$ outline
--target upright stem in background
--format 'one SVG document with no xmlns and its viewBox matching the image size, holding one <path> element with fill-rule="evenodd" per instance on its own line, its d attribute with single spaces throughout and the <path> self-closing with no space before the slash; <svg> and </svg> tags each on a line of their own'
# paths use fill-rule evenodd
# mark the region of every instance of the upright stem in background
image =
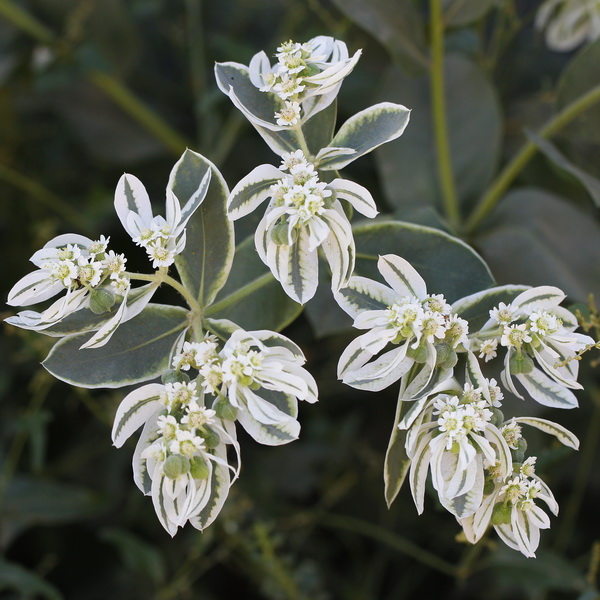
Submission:
<svg viewBox="0 0 600 600">
<path fill-rule="evenodd" d="M 438 167 L 438 172 L 442 195 L 443 204 L 446 216 L 452 226 L 456 227 L 460 221 L 460 215 L 453 174 L 449 143 L 446 115 L 444 77 L 444 30 L 442 6 L 442 0 L 430 0 L 430 21 L 431 53 L 432 57 L 430 75 L 432 102 L 432 115 Z"/>
<path fill-rule="evenodd" d="M 465 228 L 465 233 L 473 233 L 483 220 L 492 210 L 508 189 L 510 185 L 538 151 L 538 145 L 533 141 L 528 141 L 506 166 L 494 181 L 486 193 L 481 199 L 468 219 Z M 540 138 L 549 138 L 563 128 L 581 113 L 600 101 L 600 84 L 567 106 L 553 118 L 549 122 L 538 134 Z"/>
</svg>

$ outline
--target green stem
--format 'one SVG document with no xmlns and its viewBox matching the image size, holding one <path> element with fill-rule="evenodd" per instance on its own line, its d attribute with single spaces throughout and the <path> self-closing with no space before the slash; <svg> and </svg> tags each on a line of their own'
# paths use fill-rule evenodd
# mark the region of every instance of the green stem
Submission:
<svg viewBox="0 0 600 600">
<path fill-rule="evenodd" d="M 528 141 L 511 161 L 505 167 L 482 198 L 467 221 L 465 227 L 465 233 L 472 233 L 496 205 L 514 180 L 529 162 L 538 150 L 537 144 L 532 141 Z M 547 124 L 538 134 L 541 138 L 549 138 L 561 130 L 577 116 L 595 104 L 600 100 L 600 85 L 593 88 L 567 106 L 554 117 Z"/>
<path fill-rule="evenodd" d="M 322 524 L 328 526 L 364 535 L 389 546 L 411 557 L 429 567 L 446 575 L 454 577 L 457 573 L 456 567 L 437 556 L 420 547 L 409 540 L 395 534 L 386 529 L 352 517 L 337 515 L 329 515 L 321 520 Z"/>
<path fill-rule="evenodd" d="M 51 44 L 55 42 L 56 38 L 54 34 L 51 30 L 20 7 L 7 0 L 0 0 L 0 16 L 2 16 L 17 27 L 28 33 L 33 37 L 42 43 Z"/>
<path fill-rule="evenodd" d="M 301 125 L 297 125 L 293 127 L 297 134 L 300 144 L 300 148 L 304 154 L 307 159 L 310 159 L 312 155 L 311 154 L 302 129 Z"/>
<path fill-rule="evenodd" d="M 460 215 L 452 167 L 446 115 L 444 77 L 444 29 L 442 5 L 442 0 L 430 0 L 431 63 L 430 80 L 432 100 L 432 117 L 437 155 L 438 172 L 442 195 L 443 204 L 446 216 L 453 227 L 457 227 L 460 221 Z"/>
<path fill-rule="evenodd" d="M 133 117 L 177 156 L 183 153 L 190 144 L 151 110 L 147 107 L 137 98 L 120 82 L 103 71 L 92 69 L 85 73 L 88 79 L 108 96 L 126 112 Z"/>
<path fill-rule="evenodd" d="M 202 308 L 194 296 L 178 281 L 168 275 L 165 270 L 159 269 L 155 274 L 144 274 L 127 272 L 123 273 L 132 280 L 138 280 L 143 281 L 165 283 L 173 288 L 184 298 L 195 315 L 201 317 L 202 313 Z"/>
<path fill-rule="evenodd" d="M 262 287 L 274 279 L 271 273 L 267 272 L 224 298 L 220 301 L 211 305 L 206 311 L 206 315 L 207 317 L 216 313 L 228 307 L 242 299 L 251 293 Z"/>
</svg>

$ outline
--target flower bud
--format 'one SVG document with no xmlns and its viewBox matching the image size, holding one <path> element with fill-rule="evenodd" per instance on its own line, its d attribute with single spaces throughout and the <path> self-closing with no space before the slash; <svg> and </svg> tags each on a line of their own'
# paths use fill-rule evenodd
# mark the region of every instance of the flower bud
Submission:
<svg viewBox="0 0 600 600">
<path fill-rule="evenodd" d="M 114 292 L 107 288 L 101 288 L 99 289 L 95 289 L 91 291 L 90 296 L 89 309 L 95 314 L 100 315 L 110 310 L 116 301 Z"/>
<path fill-rule="evenodd" d="M 201 434 L 204 439 L 206 447 L 211 449 L 217 447 L 221 441 L 219 436 L 210 426 L 204 425 L 201 430 L 202 432 Z"/>
<path fill-rule="evenodd" d="M 199 456 L 195 456 L 191 458 L 190 473 L 194 479 L 202 480 L 207 478 L 209 474 L 209 469 L 206 461 L 203 457 Z"/>
<path fill-rule="evenodd" d="M 512 511 L 510 506 L 504 503 L 500 502 L 495 505 L 493 509 L 491 520 L 493 525 L 511 524 L 511 513 Z"/>
<path fill-rule="evenodd" d="M 437 355 L 436 353 L 436 367 L 447 369 L 453 368 L 456 364 L 458 360 L 457 354 L 449 343 L 441 343 L 436 346 Z"/>
<path fill-rule="evenodd" d="M 186 374 L 174 369 L 169 369 L 162 374 L 161 378 L 161 382 L 165 385 L 171 383 L 187 383 L 190 381 L 190 377 Z"/>
<path fill-rule="evenodd" d="M 212 409 L 215 410 L 217 417 L 224 420 L 234 421 L 237 417 L 238 410 L 227 401 L 222 399 L 221 399 L 213 404 Z"/>
<path fill-rule="evenodd" d="M 175 479 L 180 476 L 190 471 L 190 461 L 187 457 L 177 454 L 171 454 L 165 461 L 163 468 L 165 476 L 171 479 Z"/>
<path fill-rule="evenodd" d="M 519 374 L 526 374 L 531 373 L 534 367 L 534 363 L 531 357 L 527 353 L 523 352 L 516 352 L 510 359 L 509 365 L 510 373 L 514 375 Z"/>
</svg>

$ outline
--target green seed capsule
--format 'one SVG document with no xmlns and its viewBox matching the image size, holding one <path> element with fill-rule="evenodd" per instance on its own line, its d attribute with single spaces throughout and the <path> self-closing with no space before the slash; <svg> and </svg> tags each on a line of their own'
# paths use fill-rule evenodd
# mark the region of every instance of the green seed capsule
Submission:
<svg viewBox="0 0 600 600">
<path fill-rule="evenodd" d="M 201 434 L 204 439 L 206 447 L 211 449 L 215 448 L 219 445 L 220 441 L 220 437 L 213 429 L 206 425 L 202 427 L 202 432 Z"/>
<path fill-rule="evenodd" d="M 524 352 L 514 354 L 511 358 L 509 365 L 511 374 L 515 375 L 518 374 L 526 374 L 531 373 L 534 367 L 534 363 L 531 357 Z"/>
<path fill-rule="evenodd" d="M 228 402 L 224 400 L 218 400 L 212 407 L 215 411 L 217 416 L 221 419 L 225 420 L 234 421 L 237 417 L 238 410 Z"/>
<path fill-rule="evenodd" d="M 166 476 L 171 479 L 175 479 L 180 476 L 190 471 L 190 460 L 185 456 L 173 454 L 168 457 L 165 461 L 163 468 L 165 475 Z"/>
<path fill-rule="evenodd" d="M 415 349 L 410 346 L 407 352 L 407 356 L 408 356 L 418 363 L 425 363 L 427 360 L 428 353 L 426 348 L 424 346 L 420 346 Z"/>
<path fill-rule="evenodd" d="M 190 377 L 186 374 L 174 369 L 169 369 L 162 374 L 161 378 L 161 382 L 165 385 L 169 383 L 187 383 L 190 381 Z"/>
<path fill-rule="evenodd" d="M 450 344 L 445 343 L 441 343 L 436 345 L 436 349 L 437 353 L 436 358 L 436 367 L 445 368 L 451 368 L 455 366 L 458 360 L 457 354 L 451 346 Z"/>
<path fill-rule="evenodd" d="M 116 302 L 115 294 L 112 290 L 105 288 L 91 290 L 89 307 L 92 312 L 99 315 L 109 311 Z"/>
<path fill-rule="evenodd" d="M 283 221 L 276 224 L 271 230 L 271 238 L 273 242 L 277 245 L 289 245 L 290 240 L 289 237 L 289 222 Z"/>
<path fill-rule="evenodd" d="M 504 417 L 503 413 L 500 409 L 496 408 L 492 408 L 491 411 L 493 414 L 491 421 L 491 423 L 497 427 L 500 427 L 504 422 Z"/>
<path fill-rule="evenodd" d="M 493 509 L 491 521 L 493 525 L 497 525 L 510 524 L 511 520 L 511 507 L 503 503 L 497 503 Z"/>
<path fill-rule="evenodd" d="M 206 460 L 200 456 L 194 456 L 191 460 L 190 473 L 194 479 L 203 480 L 207 478 L 209 474 L 209 469 Z"/>
<path fill-rule="evenodd" d="M 490 494 L 494 491 L 495 487 L 495 483 L 493 479 L 489 477 L 485 479 L 483 491 L 485 495 L 489 495 Z"/>
</svg>

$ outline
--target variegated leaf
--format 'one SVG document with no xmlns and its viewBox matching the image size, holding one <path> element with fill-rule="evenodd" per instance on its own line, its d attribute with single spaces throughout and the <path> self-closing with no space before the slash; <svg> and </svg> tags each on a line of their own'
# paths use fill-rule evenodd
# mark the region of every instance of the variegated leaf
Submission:
<svg viewBox="0 0 600 600">
<path fill-rule="evenodd" d="M 400 299 L 398 294 L 385 285 L 361 276 L 353 276 L 348 281 L 347 285 L 335 293 L 335 298 L 341 308 L 354 319 L 362 312 L 368 310 L 385 310 Z"/>
<path fill-rule="evenodd" d="M 534 427 L 557 438 L 562 444 L 575 450 L 579 450 L 579 440 L 574 434 L 564 427 L 548 420 L 536 417 L 515 417 L 512 421 Z"/>
<path fill-rule="evenodd" d="M 378 264 L 378 269 L 386 281 L 401 297 L 408 296 L 413 296 L 420 300 L 425 299 L 427 292 L 426 285 L 423 279 L 408 261 L 396 255 L 388 254 L 379 257 Z"/>
<path fill-rule="evenodd" d="M 532 372 L 527 374 L 517 374 L 515 376 L 534 400 L 542 405 L 557 408 L 570 409 L 578 407 L 578 401 L 574 394 L 568 389 L 552 380 L 539 369 L 534 368 Z"/>
<path fill-rule="evenodd" d="M 329 183 L 327 187 L 335 191 L 336 197 L 340 200 L 345 200 L 351 204 L 358 212 L 369 218 L 374 218 L 378 213 L 375 202 L 370 192 L 364 187 L 346 179 L 340 179 L 338 178 Z"/>
<path fill-rule="evenodd" d="M 272 165 L 265 164 L 259 166 L 254 169 L 240 181 L 232 190 L 227 202 L 227 207 L 230 220 L 236 220 L 246 215 L 251 212 L 270 196 L 269 191 L 272 185 L 284 177 L 284 174 L 278 169 Z"/>
</svg>

